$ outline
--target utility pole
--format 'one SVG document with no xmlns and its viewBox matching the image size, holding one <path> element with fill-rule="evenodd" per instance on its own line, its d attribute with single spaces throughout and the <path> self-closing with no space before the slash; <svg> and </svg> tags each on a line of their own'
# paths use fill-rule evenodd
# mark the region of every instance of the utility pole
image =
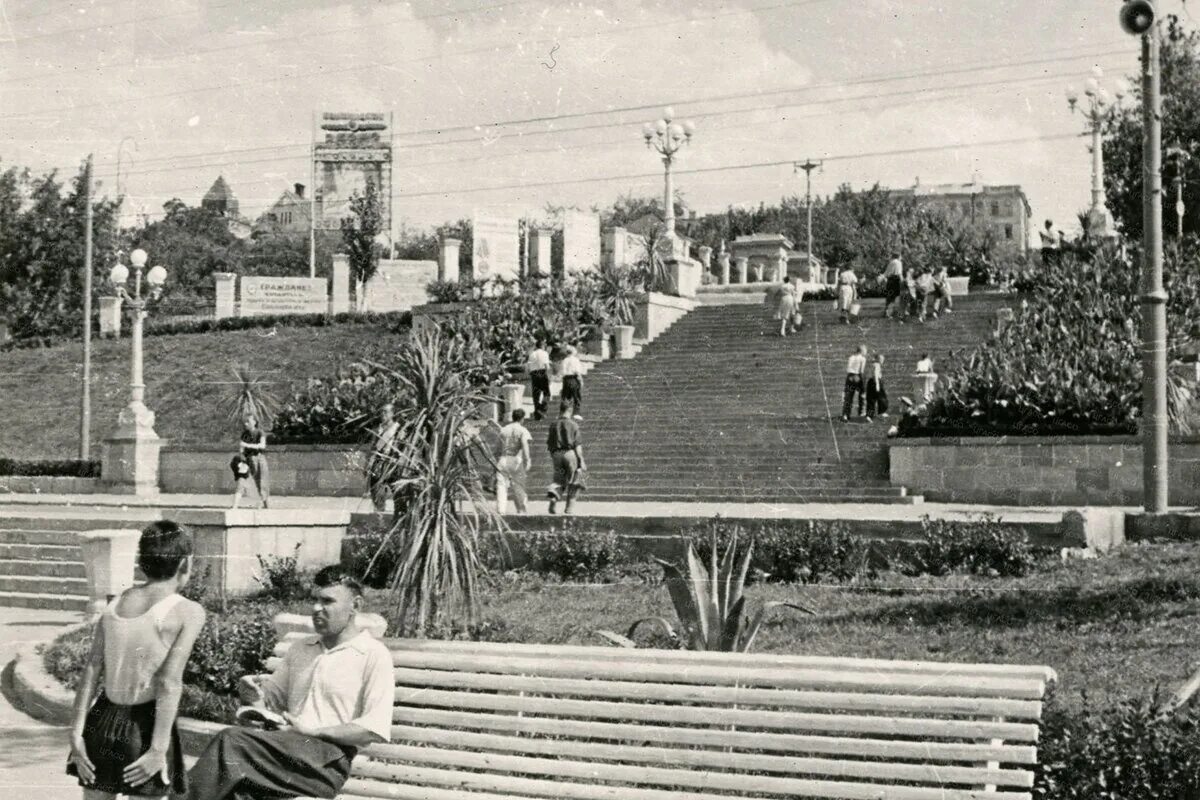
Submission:
<svg viewBox="0 0 1200 800">
<path fill-rule="evenodd" d="M 794 168 L 796 172 L 803 170 L 806 175 L 806 214 L 807 218 L 806 229 L 807 242 L 806 247 L 806 252 L 809 280 L 812 281 L 813 263 L 812 211 L 811 186 L 811 174 L 813 170 L 821 166 L 823 162 L 816 162 L 809 159 L 802 163 L 795 163 Z"/>
<path fill-rule="evenodd" d="M 1157 25 L 1151 23 L 1141 35 L 1143 99 L 1143 217 L 1142 284 L 1143 442 L 1143 480 L 1145 513 L 1164 514 L 1168 506 L 1168 452 L 1166 314 L 1167 294 L 1163 285 L 1161 110 L 1160 43 Z M 1154 13 L 1153 4 L 1146 2 L 1152 18 Z"/>
<path fill-rule="evenodd" d="M 317 209 L 316 201 L 317 187 L 317 171 L 315 158 L 316 150 L 316 122 L 315 111 L 310 117 L 310 169 L 311 185 L 309 191 L 310 209 L 309 256 L 310 278 L 316 278 L 316 233 L 317 223 L 316 219 Z"/>
<path fill-rule="evenodd" d="M 80 460 L 89 460 L 90 454 L 91 400 L 90 396 L 91 354 L 92 283 L 93 251 L 93 221 L 94 216 L 92 190 L 93 157 L 90 153 L 86 161 L 84 187 L 85 213 L 85 247 L 82 282 L 83 288 L 83 347 L 79 454 Z"/>
</svg>

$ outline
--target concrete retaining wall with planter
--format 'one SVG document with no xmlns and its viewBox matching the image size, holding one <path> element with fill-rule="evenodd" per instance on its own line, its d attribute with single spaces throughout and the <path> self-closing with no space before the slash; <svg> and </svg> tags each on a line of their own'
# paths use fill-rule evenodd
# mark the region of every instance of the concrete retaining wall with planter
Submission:
<svg viewBox="0 0 1200 800">
<path fill-rule="evenodd" d="M 182 509 L 173 514 L 173 519 L 188 526 L 193 533 L 197 560 L 201 569 L 207 566 L 210 585 L 227 596 L 250 594 L 262 588 L 255 576 L 260 572 L 259 555 L 281 557 L 296 556 L 298 567 L 303 570 L 314 570 L 340 561 L 343 541 L 350 518 L 349 511 L 310 509 Z"/>
<path fill-rule="evenodd" d="M 0 495 L 7 493 L 18 494 L 90 494 L 96 492 L 97 478 L 89 478 L 54 476 L 0 476 Z"/>
<path fill-rule="evenodd" d="M 650 292 L 636 302 L 634 320 L 634 338 L 649 342 L 653 341 L 677 321 L 696 307 L 697 302 L 691 299 L 654 292 Z"/>
<path fill-rule="evenodd" d="M 282 496 L 333 496 L 360 497 L 366 494 L 367 488 L 364 474 L 366 451 L 359 445 L 269 445 L 267 451 L 271 493 Z M 198 444 L 169 446 L 161 451 L 159 474 L 160 487 L 165 493 L 232 494 L 233 484 L 229 467 L 230 458 L 237 452 L 236 443 L 218 445 Z"/>
<path fill-rule="evenodd" d="M 1142 501 L 1142 443 L 1135 437 L 1111 436 L 1056 437 L 955 437 L 924 439 L 900 439 L 889 442 L 890 482 L 932 501 L 1027 506 L 1062 505 L 1140 505 Z M 1170 502 L 1174 505 L 1200 505 L 1200 437 L 1175 437 L 1170 444 Z"/>
<path fill-rule="evenodd" d="M 45 670 L 41 649 L 51 642 L 32 642 L 18 650 L 12 665 L 11 688 L 14 705 L 30 716 L 53 725 L 70 725 L 73 717 L 74 692 L 68 689 Z M 61 632 L 54 638 L 88 626 L 84 623 Z"/>
</svg>

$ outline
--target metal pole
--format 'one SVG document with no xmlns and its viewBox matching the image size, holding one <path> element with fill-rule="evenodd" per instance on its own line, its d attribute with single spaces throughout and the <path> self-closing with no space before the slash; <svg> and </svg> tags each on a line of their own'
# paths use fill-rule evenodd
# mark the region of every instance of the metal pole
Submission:
<svg viewBox="0 0 1200 800">
<path fill-rule="evenodd" d="M 89 154 L 85 168 L 84 192 L 85 206 L 85 249 L 83 267 L 83 312 L 82 329 L 83 343 L 79 458 L 87 461 L 90 457 L 91 402 L 90 394 L 91 354 L 92 281 L 93 259 L 93 229 L 94 215 L 92 199 L 92 184 L 93 156 Z"/>
<path fill-rule="evenodd" d="M 664 211 L 667 236 L 673 239 L 675 235 L 675 215 L 673 205 L 673 190 L 671 168 L 672 155 L 668 153 L 663 155 L 663 161 L 665 169 L 664 182 Z"/>
<path fill-rule="evenodd" d="M 1183 184 L 1181 172 L 1182 168 L 1182 161 L 1177 159 L 1177 172 L 1173 179 L 1176 198 L 1175 206 L 1177 226 L 1177 240 L 1182 240 L 1184 233 L 1184 216 L 1185 208 L 1182 191 L 1182 184 Z"/>
<path fill-rule="evenodd" d="M 1160 42 L 1156 25 L 1142 36 L 1143 124 L 1144 128 L 1143 159 L 1142 342 L 1143 382 L 1143 407 L 1142 412 L 1144 509 L 1149 514 L 1165 514 L 1168 504 L 1168 426 L 1166 388 L 1167 366 L 1166 341 L 1166 292 L 1163 285 L 1161 137 L 1161 111 L 1159 54 Z"/>
<path fill-rule="evenodd" d="M 310 246 L 309 250 L 310 266 L 310 278 L 316 278 L 316 216 L 317 210 L 316 206 L 317 180 L 315 155 L 316 151 L 315 114 L 310 117 L 310 167 L 311 185 L 309 190 L 310 208 Z"/>
</svg>

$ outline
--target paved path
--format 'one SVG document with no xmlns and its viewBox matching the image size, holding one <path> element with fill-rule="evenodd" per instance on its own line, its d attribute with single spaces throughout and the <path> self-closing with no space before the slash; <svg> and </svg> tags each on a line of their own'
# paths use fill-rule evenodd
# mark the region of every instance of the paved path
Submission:
<svg viewBox="0 0 1200 800">
<path fill-rule="evenodd" d="M 588 502 L 584 497 L 577 506 L 576 517 L 710 517 L 718 515 L 728 518 L 759 519 L 812 519 L 917 520 L 926 515 L 936 518 L 961 518 L 990 513 L 1014 522 L 1057 522 L 1070 507 L 1022 507 L 935 503 L 904 504 L 774 503 L 673 503 L 651 502 Z M 53 506 L 56 514 L 87 509 L 100 514 L 127 514 L 131 511 L 184 507 L 193 508 L 228 508 L 229 495 L 165 494 L 150 498 L 98 494 L 88 495 L 0 494 L 0 507 L 5 512 L 48 514 Z M 274 496 L 271 507 L 281 509 L 307 508 L 370 513 L 372 507 L 367 498 Z M 531 498 L 535 516 L 544 513 L 544 503 Z"/>
<path fill-rule="evenodd" d="M 79 800 L 81 793 L 75 781 L 64 773 L 68 742 L 67 729 L 39 722 L 13 707 L 6 694 L 0 697 L 0 798 L 35 798 L 39 800 Z M 26 643 L 51 639 L 61 630 L 82 620 L 80 612 L 13 608 L 0 608 L 0 664 L 9 665 L 18 649 Z"/>
</svg>

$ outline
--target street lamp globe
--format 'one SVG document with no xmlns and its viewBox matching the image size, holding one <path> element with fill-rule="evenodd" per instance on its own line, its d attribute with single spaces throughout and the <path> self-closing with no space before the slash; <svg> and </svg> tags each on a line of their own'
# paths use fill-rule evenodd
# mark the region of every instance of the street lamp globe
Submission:
<svg viewBox="0 0 1200 800">
<path fill-rule="evenodd" d="M 129 272 L 128 268 L 119 262 L 111 268 L 109 275 L 110 280 L 113 284 L 118 286 L 122 285 L 127 281 Z"/>
<path fill-rule="evenodd" d="M 675 113 L 672 107 L 669 106 L 663 109 L 663 118 L 668 124 L 674 119 Z"/>
<path fill-rule="evenodd" d="M 1130 89 L 1130 85 L 1128 81 L 1122 78 L 1115 82 L 1114 93 L 1117 99 L 1120 100 L 1129 94 Z"/>
<path fill-rule="evenodd" d="M 1099 83 L 1095 78 L 1089 78 L 1085 84 L 1085 93 L 1090 97 L 1096 95 L 1100 88 Z"/>
<path fill-rule="evenodd" d="M 1098 65 L 1094 65 L 1091 71 L 1091 76 L 1098 81 L 1104 78 L 1104 72 L 1102 68 Z"/>
<path fill-rule="evenodd" d="M 156 265 L 150 269 L 147 275 L 147 280 L 149 285 L 154 288 L 158 288 L 162 287 L 166 280 L 167 276 L 167 270 L 161 265 Z"/>
<path fill-rule="evenodd" d="M 649 123 L 643 125 L 642 133 L 648 144 L 655 134 L 655 130 L 654 126 Z"/>
<path fill-rule="evenodd" d="M 668 124 L 665 119 L 659 119 L 655 124 L 655 130 L 658 135 L 661 136 L 665 135 L 667 132 Z"/>
<path fill-rule="evenodd" d="M 695 131 L 695 125 L 691 120 L 683 122 L 683 130 L 686 137 L 690 139 L 694 135 Z"/>
<path fill-rule="evenodd" d="M 139 248 L 132 251 L 130 255 L 130 261 L 135 268 L 140 268 L 144 267 L 148 259 L 147 253 L 142 249 Z"/>
<path fill-rule="evenodd" d="M 681 140 L 684 135 L 684 127 L 678 123 L 671 124 L 669 129 L 672 140 L 677 141 Z"/>
</svg>

